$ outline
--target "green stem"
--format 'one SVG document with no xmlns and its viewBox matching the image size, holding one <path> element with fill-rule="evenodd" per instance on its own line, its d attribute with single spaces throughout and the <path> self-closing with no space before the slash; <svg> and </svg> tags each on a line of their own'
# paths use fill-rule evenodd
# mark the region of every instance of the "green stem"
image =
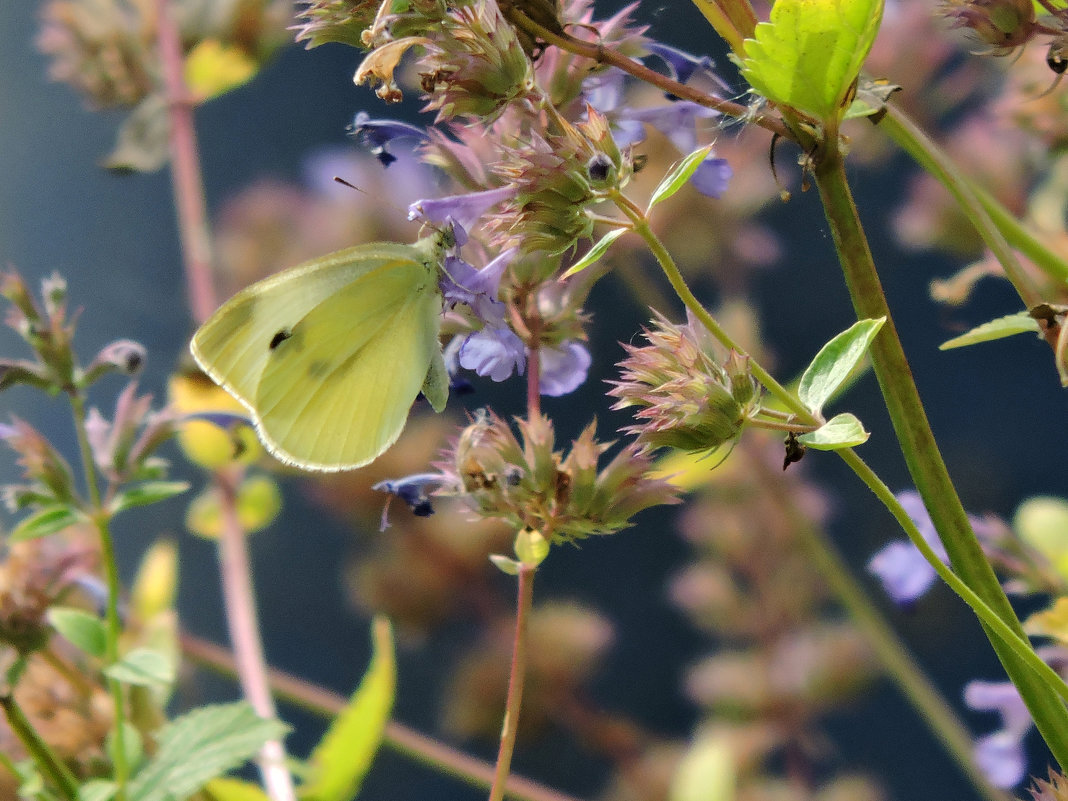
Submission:
<svg viewBox="0 0 1068 801">
<path fill-rule="evenodd" d="M 500 743 L 489 801 L 502 801 L 508 780 L 518 727 L 527 659 L 526 655 L 528 619 L 532 604 L 535 567 L 521 562 L 518 569 L 517 608 L 515 635 L 505 711 Z"/>
<path fill-rule="evenodd" d="M 762 482 L 789 520 L 794 522 L 799 538 L 817 568 L 855 624 L 863 633 L 886 671 L 971 782 L 987 801 L 1010 801 L 1010 795 L 993 786 L 978 767 L 973 757 L 973 741 L 966 727 L 916 662 L 851 572 L 825 531 L 814 523 L 796 504 L 780 478 L 772 474 L 764 460 L 748 451 L 744 451 L 753 470 L 758 471 Z"/>
<path fill-rule="evenodd" d="M 871 345 L 872 360 L 887 408 L 911 475 L 963 587 L 972 590 L 1010 630 L 1014 638 L 1024 639 L 1022 627 L 980 547 L 937 447 L 895 327 L 874 264 L 844 172 L 844 165 L 839 152 L 829 150 L 815 166 L 814 175 L 858 319 L 886 317 L 886 322 Z M 1053 754 L 1063 768 L 1068 766 L 1068 712 L 1052 687 L 984 619 L 983 626 L 1010 678 L 1014 682 Z"/>
<path fill-rule="evenodd" d="M 105 647 L 105 662 L 108 667 L 119 661 L 119 641 L 122 629 L 119 611 L 120 583 L 113 539 L 111 535 L 108 511 L 101 506 L 101 495 L 94 462 L 86 428 L 86 417 L 84 399 L 77 390 L 69 395 L 88 494 L 92 510 L 92 518 L 99 537 L 107 594 L 105 617 L 106 642 Z M 124 801 L 129 774 L 129 767 L 125 746 L 126 707 L 123 688 L 120 682 L 108 676 L 107 684 L 112 701 L 115 721 L 112 754 L 114 765 L 114 779 L 118 788 L 114 797 L 118 801 Z"/>
<path fill-rule="evenodd" d="M 78 798 L 78 783 L 74 776 L 37 732 L 16 701 L 12 693 L 5 693 L 0 696 L 0 707 L 4 711 L 9 727 L 30 754 L 38 768 L 46 775 L 65 798 L 74 801 Z"/>
<path fill-rule="evenodd" d="M 1002 226 L 1010 215 L 1003 213 L 998 215 L 998 225 L 992 217 L 992 205 L 997 206 L 988 195 L 984 201 L 983 192 L 977 190 L 971 182 L 964 178 L 945 152 L 941 149 L 898 108 L 888 103 L 887 112 L 878 125 L 922 167 L 945 186 L 957 201 L 961 209 L 1000 264 L 1027 307 L 1031 307 L 1042 301 L 1041 293 L 1020 265 L 1004 234 Z M 1017 229 L 1016 234 L 1022 233 L 1022 229 Z"/>
</svg>

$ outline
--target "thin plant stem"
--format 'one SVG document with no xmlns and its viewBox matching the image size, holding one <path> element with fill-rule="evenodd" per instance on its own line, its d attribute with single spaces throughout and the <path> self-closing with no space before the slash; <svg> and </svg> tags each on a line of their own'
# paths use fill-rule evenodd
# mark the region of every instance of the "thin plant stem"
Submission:
<svg viewBox="0 0 1068 801">
<path fill-rule="evenodd" d="M 386 723 L 383 745 L 417 762 L 476 787 L 488 790 L 492 785 L 495 769 L 492 763 L 466 754 L 395 721 Z M 293 675 L 276 669 L 268 669 L 269 684 L 276 698 L 313 714 L 329 719 L 334 717 L 346 708 L 348 701 L 345 697 Z M 179 635 L 181 651 L 186 658 L 199 665 L 230 677 L 236 677 L 235 661 L 231 652 L 220 646 L 184 632 Z M 580 801 L 575 798 L 525 778 L 511 774 L 507 780 L 505 796 L 516 801 Z"/>
<path fill-rule="evenodd" d="M 171 162 L 176 210 L 191 311 L 195 321 L 202 322 L 215 310 L 216 302 L 213 281 L 211 241 L 191 104 L 184 81 L 180 34 L 170 12 L 169 0 L 157 0 L 158 32 L 161 60 L 169 101 Z M 235 468 L 227 473 L 217 472 L 213 479 L 221 498 L 223 529 L 219 544 L 219 557 L 228 628 L 235 650 L 240 681 L 244 693 L 257 714 L 265 718 L 275 718 L 276 712 L 266 678 L 266 666 L 252 587 L 247 540 L 236 511 L 236 490 L 243 472 Z M 282 740 L 268 740 L 261 749 L 259 763 L 264 785 L 273 801 L 294 801 L 296 795 Z"/>
<path fill-rule="evenodd" d="M 237 517 L 236 494 L 243 471 L 236 468 L 229 473 L 219 472 L 216 476 L 216 485 L 223 496 L 221 505 L 222 526 L 218 551 L 229 634 L 233 645 L 238 676 L 244 695 L 261 718 L 277 718 L 277 713 L 267 678 L 266 662 L 259 630 L 246 533 Z M 266 790 L 273 801 L 294 801 L 295 791 L 291 774 L 286 765 L 285 752 L 280 740 L 270 740 L 260 749 L 259 766 Z"/>
<path fill-rule="evenodd" d="M 808 553 L 814 565 L 873 649 L 882 666 L 981 795 L 988 801 L 1012 801 L 1009 794 L 993 785 L 977 765 L 973 756 L 973 742 L 967 728 L 918 664 L 852 573 L 825 530 L 813 522 L 797 505 L 781 479 L 769 469 L 765 460 L 748 448 L 739 448 L 774 501 L 793 524 L 802 545 Z"/>
<path fill-rule="evenodd" d="M 169 0 L 158 0 L 157 8 L 159 49 L 169 104 L 171 167 L 175 205 L 182 239 L 185 276 L 190 308 L 194 321 L 201 323 L 214 311 L 216 305 L 212 266 L 210 230 L 208 224 L 192 107 L 184 80 L 180 33 L 171 14 Z"/>
<path fill-rule="evenodd" d="M 1022 627 L 976 538 L 939 451 L 896 331 L 844 173 L 844 163 L 839 152 L 828 149 L 814 167 L 815 179 L 858 319 L 886 317 L 886 322 L 872 343 L 870 351 L 877 378 L 907 465 L 952 564 L 964 584 L 989 606 L 1015 637 L 1025 641 Z M 1054 689 L 1032 669 L 1002 637 L 994 633 L 986 619 L 981 621 L 994 648 L 1029 709 L 1039 729 L 1062 768 L 1068 766 L 1068 712 Z"/>
<path fill-rule="evenodd" d="M 521 706 L 526 665 L 528 619 L 533 597 L 533 580 L 536 567 L 520 562 L 518 567 L 516 624 L 505 711 L 493 782 L 488 801 L 503 801 L 515 744 Z"/>
<path fill-rule="evenodd" d="M 753 115 L 747 106 L 715 97 L 691 86 L 679 82 L 646 67 L 639 62 L 600 44 L 589 43 L 564 32 L 555 33 L 531 19 L 517 5 L 507 4 L 501 10 L 512 24 L 538 39 L 566 51 L 621 70 L 674 96 L 718 111 L 733 118 L 744 119 L 790 140 L 795 138 L 793 132 L 778 118 L 760 114 Z"/>
<path fill-rule="evenodd" d="M 75 777 L 37 732 L 11 693 L 2 693 L 0 697 L 0 706 L 6 717 L 9 727 L 32 757 L 36 766 L 45 773 L 65 799 L 76 801 L 79 795 L 78 783 Z"/>
<path fill-rule="evenodd" d="M 84 400 L 80 390 L 74 389 L 68 395 L 71 406 L 93 522 L 98 534 L 107 591 L 105 615 L 105 662 L 109 666 L 119 661 L 119 643 L 122 627 L 119 611 L 119 601 L 121 589 L 113 538 L 111 534 L 109 512 L 100 505 L 102 497 L 86 428 L 86 413 Z M 125 695 L 122 683 L 108 676 L 106 681 L 114 710 L 114 735 L 111 755 L 114 763 L 114 778 L 117 786 L 115 801 L 124 801 L 129 774 L 129 766 L 125 747 L 126 717 Z"/>
</svg>

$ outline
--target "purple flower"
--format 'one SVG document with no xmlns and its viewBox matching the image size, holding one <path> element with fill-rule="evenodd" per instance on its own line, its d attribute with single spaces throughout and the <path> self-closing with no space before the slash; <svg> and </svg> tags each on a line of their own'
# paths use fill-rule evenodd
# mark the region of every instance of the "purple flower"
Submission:
<svg viewBox="0 0 1068 801">
<path fill-rule="evenodd" d="M 715 157 L 710 154 L 698 167 L 690 179 L 690 183 L 703 195 L 714 198 L 720 198 L 726 190 L 733 171 L 726 159 Z"/>
<path fill-rule="evenodd" d="M 665 105 L 636 109 L 624 109 L 617 112 L 617 117 L 649 124 L 666 136 L 681 153 L 688 154 L 697 149 L 697 135 L 696 128 L 698 120 L 718 117 L 720 112 L 690 101 L 675 101 Z"/>
<path fill-rule="evenodd" d="M 405 122 L 392 120 L 372 120 L 366 112 L 360 111 L 355 116 L 349 128 L 349 133 L 361 147 L 368 149 L 385 168 L 397 159 L 387 148 L 394 139 L 405 137 L 428 138 L 425 129 Z"/>
<path fill-rule="evenodd" d="M 998 712 L 1003 727 L 976 740 L 974 754 L 978 766 L 991 782 L 997 786 L 1006 789 L 1014 787 L 1025 778 L 1027 763 L 1027 757 L 1024 747 L 1024 740 L 1032 725 L 1032 719 L 1016 687 L 1010 682 L 993 682 L 974 680 L 965 685 L 964 699 L 967 706 L 973 710 Z"/>
<path fill-rule="evenodd" d="M 434 511 L 430 498 L 426 491 L 429 486 L 439 485 L 445 481 L 442 475 L 433 473 L 416 474 L 398 479 L 381 481 L 372 486 L 373 490 L 387 493 L 392 497 L 397 497 L 408 505 L 414 515 L 420 517 L 426 517 L 432 515 Z M 383 509 L 380 531 L 388 528 L 388 516 L 389 500 Z"/>
<path fill-rule="evenodd" d="M 889 596 L 898 604 L 908 604 L 922 596 L 930 587 L 937 575 L 934 569 L 911 542 L 897 539 L 878 551 L 869 562 L 868 570 L 879 578 Z M 897 498 L 925 541 L 929 544 L 943 562 L 949 561 L 928 513 L 918 493 L 914 491 L 906 491 L 897 494 Z"/>
<path fill-rule="evenodd" d="M 574 341 L 565 341 L 555 348 L 543 348 L 539 350 L 540 382 L 540 394 L 555 397 L 568 394 L 576 389 L 585 381 L 591 361 L 590 353 L 584 345 Z"/>
<path fill-rule="evenodd" d="M 481 376 L 489 376 L 493 381 L 501 382 L 510 377 L 514 371 L 521 375 L 525 371 L 526 361 L 526 351 L 522 340 L 510 329 L 506 327 L 486 328 L 468 335 L 461 341 L 455 355 L 460 366 L 474 371 Z"/>
<path fill-rule="evenodd" d="M 421 199 L 410 204 L 408 215 L 410 220 L 421 220 L 440 225 L 448 223 L 458 224 L 469 231 L 487 211 L 498 203 L 515 195 L 518 188 L 513 185 L 475 192 L 437 198 Z"/>
<path fill-rule="evenodd" d="M 500 328 L 505 327 L 506 306 L 498 298 L 499 284 L 504 271 L 518 252 L 518 248 L 511 248 L 502 252 L 480 271 L 455 255 L 447 257 L 439 284 L 444 300 L 450 304 L 461 303 L 470 307 L 473 312 L 485 325 Z"/>
</svg>

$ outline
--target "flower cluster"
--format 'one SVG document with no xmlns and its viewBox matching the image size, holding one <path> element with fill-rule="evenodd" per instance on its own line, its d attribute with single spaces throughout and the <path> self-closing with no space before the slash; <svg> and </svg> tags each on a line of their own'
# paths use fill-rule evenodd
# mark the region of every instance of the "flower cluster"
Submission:
<svg viewBox="0 0 1068 801">
<path fill-rule="evenodd" d="M 651 460 L 632 445 L 624 448 L 602 468 L 597 464 L 610 445 L 596 442 L 593 424 L 585 428 L 566 456 L 555 450 L 552 424 L 544 417 L 518 421 L 521 441 L 506 422 L 489 412 L 478 417 L 464 430 L 439 467 L 445 479 L 446 492 L 456 492 L 479 516 L 507 520 L 516 530 L 533 529 L 553 543 L 574 541 L 593 535 L 612 533 L 630 525 L 635 514 L 650 506 L 676 502 L 675 489 L 667 482 L 650 476 Z"/>
<path fill-rule="evenodd" d="M 637 423 L 626 430 L 635 435 L 639 444 L 650 449 L 669 447 L 691 452 L 711 452 L 739 437 L 748 422 L 760 409 L 760 386 L 748 370 L 747 360 L 733 351 L 722 364 L 709 334 L 693 320 L 684 325 L 675 325 L 659 315 L 654 326 L 643 331 L 648 344 L 643 346 L 625 345 L 628 356 L 621 364 L 621 380 L 614 382 L 609 394 L 617 398 L 615 409 L 636 407 Z"/>
</svg>

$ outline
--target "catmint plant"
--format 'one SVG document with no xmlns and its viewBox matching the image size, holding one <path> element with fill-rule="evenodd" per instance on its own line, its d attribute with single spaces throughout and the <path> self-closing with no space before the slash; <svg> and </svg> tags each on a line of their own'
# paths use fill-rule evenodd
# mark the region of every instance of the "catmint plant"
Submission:
<svg viewBox="0 0 1068 801">
<path fill-rule="evenodd" d="M 563 794 L 511 774 L 514 755 L 547 733 L 568 735 L 607 766 L 609 799 L 877 799 L 885 796 L 875 772 L 834 763 L 822 718 L 860 696 L 884 672 L 931 730 L 976 797 L 1000 801 L 1026 781 L 1036 731 L 1052 758 L 1032 797 L 1062 798 L 1067 765 L 1068 508 L 1060 497 L 1023 498 L 1012 520 L 965 507 L 933 433 L 882 281 L 890 261 L 873 250 L 854 191 L 857 172 L 900 149 L 920 167 L 904 205 L 880 224 L 909 248 L 940 248 L 972 262 L 921 291 L 955 311 L 988 279 L 1012 293 L 1011 311 L 945 338 L 947 351 L 1030 332 L 1045 343 L 1033 369 L 1068 387 L 1068 271 L 1064 217 L 1066 10 L 1047 0 L 955 0 L 936 8 L 911 0 L 778 0 L 768 11 L 743 0 L 694 1 L 731 65 L 680 49 L 636 4 L 609 11 L 588 0 L 253 0 L 52 0 L 42 4 L 38 50 L 92 109 L 125 112 L 105 167 L 132 173 L 171 170 L 192 337 L 189 356 L 169 376 L 165 410 L 133 383 L 150 354 L 136 342 L 119 338 L 80 362 L 65 281 L 53 275 L 37 295 L 14 270 L 0 276 L 8 323 L 33 356 L 0 359 L 0 393 L 17 386 L 69 401 L 78 449 L 76 464 L 27 419 L 0 419 L 0 435 L 23 474 L 2 493 L 11 514 L 0 569 L 0 779 L 19 797 L 73 801 L 350 800 L 384 745 L 489 792 L 489 800 L 559 801 Z M 346 48 L 375 105 L 347 109 L 346 148 L 308 156 L 303 183 L 263 182 L 229 198 L 210 219 L 193 115 L 207 103 L 226 103 L 288 43 Z M 372 621 L 370 661 L 348 700 L 270 669 L 260 633 L 249 534 L 269 528 L 315 552 L 326 542 L 314 510 L 352 524 L 364 534 L 345 557 L 347 599 Z M 663 592 L 702 638 L 681 680 L 696 725 L 686 737 L 597 702 L 596 677 L 621 629 L 591 602 L 540 597 L 534 579 L 558 565 L 585 570 L 585 589 L 623 598 L 664 578 L 648 574 L 675 535 L 690 547 L 690 561 Z M 818 200 L 852 308 L 826 317 L 850 319 L 793 374 L 779 368 L 752 301 L 755 274 L 786 256 L 792 270 L 810 270 L 810 243 L 793 243 L 762 210 L 802 202 Z M 174 605 L 179 555 L 166 539 L 151 548 L 128 592 L 121 583 L 111 521 L 134 506 L 154 509 L 192 486 L 184 526 L 215 545 L 230 650 L 182 633 Z M 941 580 L 973 610 L 1005 675 L 975 677 L 947 699 L 935 688 L 884 618 L 886 608 L 924 614 L 925 597 Z M 391 720 L 395 698 L 411 691 L 393 644 L 429 641 L 465 628 L 476 633 L 432 669 L 444 689 L 442 730 L 497 747 L 486 764 Z M 870 518 L 891 517 L 902 529 L 856 577 L 828 535 L 835 497 L 809 471 L 840 459 L 868 494 Z M 244 701 L 173 711 L 181 658 L 234 674 Z M 329 727 L 306 754 L 292 754 L 277 696 L 325 714 Z M 892 488 L 861 458 L 868 441 L 895 441 L 911 486 Z M 862 421 L 849 391 L 873 372 L 890 426 Z M 609 285 L 642 315 L 609 357 L 601 333 L 627 320 L 600 300 Z M 606 569 L 602 550 L 639 536 L 652 519 L 644 557 Z M 109 403 L 91 407 L 88 390 L 131 376 Z M 997 718 L 974 735 L 958 714 L 962 706 Z M 169 481 L 168 446 L 197 481 Z M 259 780 L 224 775 L 252 758 Z M 303 520 L 279 517 L 294 491 Z M 779 299 L 775 314 L 791 319 L 793 299 Z M 1053 472 L 1059 445 L 1041 443 Z M 944 147 L 924 132 L 944 125 Z"/>
</svg>

